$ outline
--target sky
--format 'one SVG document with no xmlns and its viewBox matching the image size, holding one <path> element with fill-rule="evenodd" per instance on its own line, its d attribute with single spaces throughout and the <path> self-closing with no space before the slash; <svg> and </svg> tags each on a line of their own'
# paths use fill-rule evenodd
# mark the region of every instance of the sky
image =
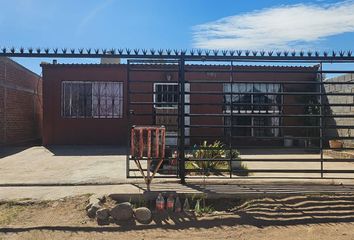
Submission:
<svg viewBox="0 0 354 240">
<path fill-rule="evenodd" d="M 281 1 L 275 0 L 120 0 L 0 0 L 0 47 L 67 48 L 121 48 L 190 49 L 194 48 L 213 49 L 246 49 L 267 50 L 272 49 L 333 51 L 351 50 L 354 38 L 354 0 L 345 1 L 319 0 L 306 1 L 294 0 Z M 40 73 L 39 63 L 50 59 L 21 59 L 16 60 L 35 72 Z M 99 60 L 65 60 L 59 59 L 59 62 L 96 62 Z"/>
</svg>

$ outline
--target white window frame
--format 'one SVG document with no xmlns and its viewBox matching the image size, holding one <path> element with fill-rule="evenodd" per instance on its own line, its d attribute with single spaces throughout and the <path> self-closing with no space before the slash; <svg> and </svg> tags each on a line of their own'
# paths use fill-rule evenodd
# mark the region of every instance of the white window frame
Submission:
<svg viewBox="0 0 354 240">
<path fill-rule="evenodd" d="M 281 112 L 281 110 L 279 109 L 277 110 L 272 110 L 272 112 L 269 112 L 269 110 L 232 110 L 233 116 L 237 116 L 237 114 L 251 114 L 254 116 L 250 116 L 251 120 L 251 127 L 252 125 L 251 132 L 251 137 L 255 137 L 254 130 L 254 117 L 257 117 L 257 114 L 267 114 L 272 115 L 270 114 L 275 114 L 279 115 Z M 251 103 L 253 106 L 254 102 L 254 96 L 253 92 L 249 92 L 248 94 L 251 94 Z M 231 114 L 231 109 L 228 109 L 224 110 L 224 113 L 229 114 Z M 279 83 L 278 85 L 280 85 L 280 91 L 282 91 L 283 87 L 283 85 Z M 237 84 L 237 82 L 232 82 L 234 83 L 226 83 L 229 84 Z M 228 93 L 225 95 L 231 95 L 234 93 Z M 281 99 L 281 105 L 283 101 L 283 96 Z M 229 118 L 231 116 L 225 116 L 225 118 Z M 251 82 L 250 82 L 250 84 L 255 84 Z M 264 92 L 264 94 L 267 94 L 267 92 Z M 279 125 L 277 126 L 280 126 L 280 122 L 279 120 Z M 279 118 L 280 121 L 280 117 L 276 117 Z M 276 126 L 273 128 L 277 128 Z"/>
<path fill-rule="evenodd" d="M 165 83 L 162 82 L 158 83 L 154 83 L 153 86 L 153 92 L 154 90 L 153 98 L 154 108 L 157 109 L 178 109 L 178 103 L 174 104 L 170 104 L 172 105 L 174 106 L 167 106 L 169 107 L 163 106 L 157 106 L 162 103 L 158 103 L 157 100 L 157 86 L 160 85 L 172 85 L 177 86 L 180 84 L 176 83 Z"/>
</svg>

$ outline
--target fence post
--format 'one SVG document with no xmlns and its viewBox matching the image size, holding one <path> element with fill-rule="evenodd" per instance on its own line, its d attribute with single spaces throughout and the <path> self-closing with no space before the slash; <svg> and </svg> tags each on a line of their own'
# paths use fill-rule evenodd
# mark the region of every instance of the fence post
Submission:
<svg viewBox="0 0 354 240">
<path fill-rule="evenodd" d="M 130 109 L 130 61 L 128 58 L 127 63 L 127 71 L 126 75 L 127 79 L 126 89 L 127 95 L 127 101 L 126 106 L 123 105 L 123 109 L 126 107 L 126 109 L 125 113 L 127 117 L 128 121 L 127 138 L 128 144 L 127 142 L 127 147 L 130 148 L 131 146 L 131 139 L 133 131 L 132 128 L 131 114 Z M 129 154 L 132 149 L 129 149 L 126 158 L 126 177 L 129 178 L 130 176 L 130 156 Z M 124 85 L 123 86 L 123 96 L 125 96 L 125 92 Z M 133 152 L 131 152 L 131 156 L 133 156 Z"/>
<path fill-rule="evenodd" d="M 185 61 L 183 57 L 180 58 L 179 69 L 179 80 L 180 92 L 179 119 L 179 142 L 178 146 L 179 160 L 179 176 L 181 180 L 181 183 L 184 184 L 185 182 Z"/>
<path fill-rule="evenodd" d="M 320 117 L 319 121 L 320 129 L 320 151 L 321 169 L 321 178 L 323 178 L 323 136 L 324 138 L 323 129 L 323 115 L 325 114 L 325 110 L 323 107 L 323 94 L 326 94 L 322 91 L 324 90 L 323 79 L 323 64 L 321 61 L 320 66 Z"/>
</svg>

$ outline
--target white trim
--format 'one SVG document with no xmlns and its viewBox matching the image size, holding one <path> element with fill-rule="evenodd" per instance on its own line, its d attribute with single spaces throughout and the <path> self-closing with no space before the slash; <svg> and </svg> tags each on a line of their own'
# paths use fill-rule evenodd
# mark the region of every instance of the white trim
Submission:
<svg viewBox="0 0 354 240">
<path fill-rule="evenodd" d="M 174 105 L 171 107 L 160 107 L 156 106 L 160 103 L 157 103 L 156 98 L 156 86 L 159 85 L 173 85 L 177 86 L 180 85 L 176 82 L 177 83 L 173 83 L 169 82 L 169 83 L 160 82 L 158 83 L 154 83 L 153 86 L 153 101 L 154 105 L 153 105 L 155 109 L 178 109 L 178 104 Z"/>
</svg>

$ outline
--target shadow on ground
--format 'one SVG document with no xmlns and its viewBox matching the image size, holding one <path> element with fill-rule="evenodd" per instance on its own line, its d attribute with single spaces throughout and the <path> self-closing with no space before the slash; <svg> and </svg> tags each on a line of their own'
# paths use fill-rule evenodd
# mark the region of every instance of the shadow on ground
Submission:
<svg viewBox="0 0 354 240">
<path fill-rule="evenodd" d="M 56 145 L 54 146 L 46 146 L 47 149 L 53 154 L 57 156 L 99 156 L 120 155 L 126 155 L 128 150 L 124 147 L 116 146 L 110 145 L 112 146 L 104 145 L 77 145 L 73 146 L 65 145 Z"/>
<path fill-rule="evenodd" d="M 0 158 L 3 158 L 11 155 L 16 154 L 25 150 L 33 146 L 9 146 L 7 147 L 1 147 L 0 150 Z"/>
<path fill-rule="evenodd" d="M 247 201 L 225 212 L 210 215 L 202 217 L 197 217 L 191 213 L 186 213 L 176 214 L 167 212 L 163 213 L 155 214 L 151 223 L 147 225 L 136 224 L 107 226 L 45 226 L 23 227 L 10 227 L 0 228 L 0 232 L 5 233 L 20 233 L 34 230 L 47 231 L 88 232 L 114 232 L 134 230 L 145 230 L 158 228 L 169 230 L 181 230 L 191 228 L 199 229 L 220 228 L 231 226 L 243 225 L 254 226 L 260 228 L 271 226 L 280 227 L 288 227 L 298 225 L 329 224 L 354 223 L 354 195 L 340 194 L 342 195 L 312 196 L 296 196 L 284 198 L 266 198 Z"/>
</svg>

